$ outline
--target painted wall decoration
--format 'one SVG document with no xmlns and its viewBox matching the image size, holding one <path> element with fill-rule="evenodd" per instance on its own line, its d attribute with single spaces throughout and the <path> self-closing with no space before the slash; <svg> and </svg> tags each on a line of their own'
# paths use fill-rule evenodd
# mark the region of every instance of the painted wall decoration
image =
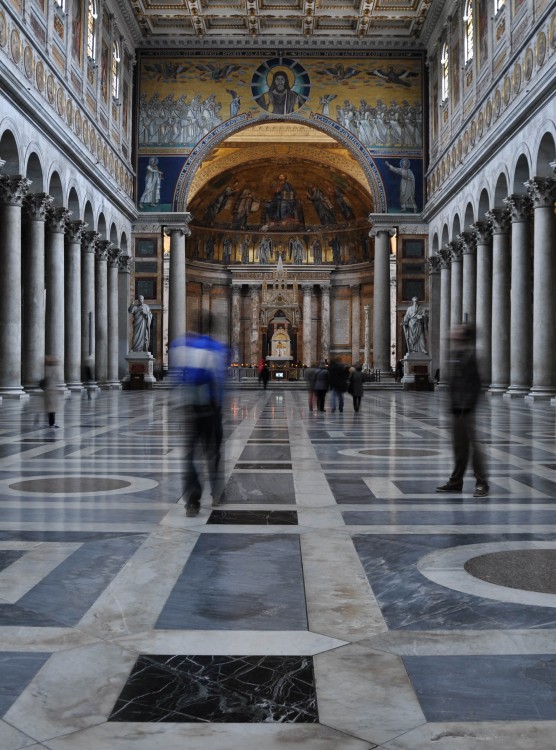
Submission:
<svg viewBox="0 0 556 750">
<path fill-rule="evenodd" d="M 261 57 L 241 55 L 236 51 L 222 57 L 184 56 L 170 51 L 166 53 L 143 52 L 139 60 L 139 104 L 137 109 L 138 171 L 138 199 L 142 198 L 149 189 L 147 182 L 154 157 L 163 176 L 153 201 L 139 200 L 141 211 L 176 211 L 177 180 L 188 156 L 207 146 L 215 136 L 223 137 L 241 127 L 259 123 L 273 117 L 292 118 L 317 126 L 334 137 L 340 131 L 375 163 L 377 174 L 384 182 L 389 210 L 400 210 L 400 177 L 385 162 L 398 169 L 411 169 L 415 180 L 415 203 L 421 208 L 423 161 L 423 57 L 415 53 L 374 53 L 364 57 Z M 296 205 L 285 202 L 269 208 L 266 223 L 271 224 L 280 218 L 303 225 L 304 219 L 295 213 Z M 316 190 L 309 202 L 326 221 L 326 204 Z M 244 214 L 250 201 L 249 184 L 244 184 Z M 240 211 L 235 223 L 249 223 Z M 401 160 L 409 160 L 409 167 L 401 165 Z M 414 206 L 410 199 L 405 205 Z"/>
</svg>

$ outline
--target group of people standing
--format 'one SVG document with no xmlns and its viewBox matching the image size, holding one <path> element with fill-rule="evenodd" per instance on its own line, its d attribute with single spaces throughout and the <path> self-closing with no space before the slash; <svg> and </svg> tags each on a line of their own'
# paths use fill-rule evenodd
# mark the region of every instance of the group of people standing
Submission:
<svg viewBox="0 0 556 750">
<path fill-rule="evenodd" d="M 354 411 L 359 412 L 363 390 L 364 375 L 360 364 L 348 368 L 337 359 L 333 359 L 330 363 L 313 364 L 304 371 L 308 389 L 308 400 L 309 410 L 325 412 L 326 396 L 329 390 L 331 394 L 331 411 L 335 412 L 337 408 L 341 414 L 344 409 L 344 393 L 349 393 L 352 397 Z"/>
</svg>

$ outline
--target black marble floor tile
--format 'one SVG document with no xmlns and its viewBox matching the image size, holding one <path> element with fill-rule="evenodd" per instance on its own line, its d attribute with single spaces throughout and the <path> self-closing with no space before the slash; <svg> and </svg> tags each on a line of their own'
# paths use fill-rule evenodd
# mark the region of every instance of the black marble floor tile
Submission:
<svg viewBox="0 0 556 750">
<path fill-rule="evenodd" d="M 370 502 L 375 497 L 361 477 L 342 474 L 325 473 L 325 475 L 337 503 L 342 504 L 362 504 Z"/>
<path fill-rule="evenodd" d="M 214 510 L 209 517 L 207 524 L 231 524 L 254 525 L 296 525 L 298 522 L 297 511 L 291 511 L 238 510 Z"/>
<path fill-rule="evenodd" d="M 556 702 L 554 698 L 554 687 L 556 683 L 556 658 L 552 655 L 483 655 L 477 656 L 403 656 L 402 660 L 407 671 L 425 716 L 430 722 L 501 721 L 544 721 L 556 719 Z"/>
<path fill-rule="evenodd" d="M 287 470 L 292 471 L 292 464 L 288 462 L 277 463 L 269 461 L 239 461 L 234 465 L 237 470 L 245 469 L 250 470 L 257 469 L 263 471 L 268 471 L 273 472 L 278 470 L 283 471 Z"/>
<path fill-rule="evenodd" d="M 4 570 L 9 567 L 15 562 L 21 558 L 25 553 L 19 550 L 0 550 L 0 571 Z"/>
<path fill-rule="evenodd" d="M 274 471 L 250 473 L 233 471 L 225 489 L 225 503 L 292 504 L 296 503 L 293 475 L 285 471 L 278 474 Z"/>
<path fill-rule="evenodd" d="M 51 654 L 36 652 L 32 653 L 14 652 L 0 652 L 0 716 L 4 715 L 48 659 Z"/>
<path fill-rule="evenodd" d="M 303 656 L 165 656 L 140 656 L 109 717 L 109 721 L 146 722 L 308 723 L 318 722 L 314 675 L 312 657 Z"/>
<path fill-rule="evenodd" d="M 155 627 L 164 630 L 194 629 L 205 630 L 307 630 L 307 619 L 299 537 L 295 535 L 278 535 L 250 533 L 227 534 L 205 533 L 198 540 L 181 574 L 178 578 L 162 610 Z"/>
<path fill-rule="evenodd" d="M 556 505 L 553 511 L 527 510 L 489 510 L 484 508 L 485 501 L 474 499 L 473 503 L 480 504 L 475 507 L 467 505 L 463 510 L 444 510 L 440 511 L 435 509 L 416 511 L 411 510 L 407 511 L 400 507 L 394 507 L 388 511 L 346 511 L 342 514 L 346 525 L 424 525 L 433 527 L 440 525 L 463 525 L 470 524 L 479 526 L 493 524 L 523 527 L 530 524 L 556 524 Z"/>
</svg>

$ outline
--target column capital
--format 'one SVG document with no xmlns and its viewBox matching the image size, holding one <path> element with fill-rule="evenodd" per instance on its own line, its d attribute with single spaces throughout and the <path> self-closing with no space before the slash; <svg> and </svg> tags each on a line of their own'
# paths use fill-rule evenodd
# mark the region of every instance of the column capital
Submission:
<svg viewBox="0 0 556 750">
<path fill-rule="evenodd" d="M 510 213 L 508 208 L 495 208 L 485 213 L 485 215 L 491 224 L 492 228 L 493 234 L 497 235 L 502 234 L 508 234 L 510 227 Z"/>
<path fill-rule="evenodd" d="M 301 285 L 301 288 L 304 295 L 308 295 L 309 296 L 313 295 L 314 289 L 314 285 L 312 284 L 306 283 Z"/>
<path fill-rule="evenodd" d="M 361 289 L 361 285 L 357 283 L 351 285 L 351 293 L 352 297 L 358 296 L 360 293 Z"/>
<path fill-rule="evenodd" d="M 440 270 L 446 270 L 451 268 L 452 256 L 451 249 L 448 245 L 443 247 L 438 250 L 438 255 L 440 259 Z"/>
<path fill-rule="evenodd" d="M 463 243 L 458 239 L 451 241 L 447 243 L 447 247 L 448 247 L 451 255 L 451 259 L 452 263 L 462 262 L 463 252 Z"/>
<path fill-rule="evenodd" d="M 20 175 L 0 175 L 0 204 L 16 206 L 21 206 L 24 198 L 27 193 L 32 181 Z"/>
<path fill-rule="evenodd" d="M 330 294 L 330 286 L 328 285 L 320 285 L 321 290 L 321 294 L 324 296 L 329 296 Z"/>
<path fill-rule="evenodd" d="M 83 232 L 81 238 L 81 243 L 82 251 L 86 253 L 93 253 L 95 249 L 96 244 L 100 237 L 100 234 L 97 232 L 92 230 Z"/>
<path fill-rule="evenodd" d="M 203 282 L 202 285 L 202 292 L 205 293 L 210 293 L 213 287 L 213 284 L 208 282 Z"/>
<path fill-rule="evenodd" d="M 376 224 L 373 223 L 373 225 L 369 231 L 369 235 L 368 236 L 372 238 L 376 238 L 379 234 L 386 233 L 389 237 L 393 237 L 396 233 L 396 229 L 393 227 L 384 225 Z"/>
<path fill-rule="evenodd" d="M 492 237 L 492 227 L 488 221 L 478 221 L 471 225 L 471 228 L 475 236 L 477 244 L 485 245 L 489 243 Z"/>
<path fill-rule="evenodd" d="M 475 236 L 472 231 L 464 231 L 456 237 L 461 243 L 464 255 L 475 254 L 476 252 L 476 240 Z"/>
<path fill-rule="evenodd" d="M 524 183 L 533 202 L 533 208 L 552 207 L 556 196 L 556 180 L 549 177 L 536 177 L 529 180 Z"/>
<path fill-rule="evenodd" d="M 249 287 L 249 296 L 253 298 L 259 297 L 258 296 L 260 292 L 261 288 L 261 286 L 260 285 L 253 285 Z"/>
<path fill-rule="evenodd" d="M 530 196 L 526 194 L 512 194 L 503 200 L 509 210 L 512 223 L 524 222 L 530 220 L 532 213 L 532 201 Z"/>
<path fill-rule="evenodd" d="M 131 274 L 132 257 L 129 255 L 120 254 L 118 257 L 118 266 L 119 272 L 124 273 Z"/>
<path fill-rule="evenodd" d="M 95 246 L 95 254 L 96 260 L 101 261 L 108 261 L 109 253 L 113 246 L 109 240 L 98 240 Z"/>
<path fill-rule="evenodd" d="M 191 236 L 191 231 L 187 225 L 163 225 L 163 231 L 165 235 L 170 236 L 173 234 L 178 234 L 178 235 L 187 237 Z"/>
<path fill-rule="evenodd" d="M 51 208 L 54 198 L 46 193 L 27 194 L 23 200 L 23 210 L 27 218 L 32 221 L 40 221 L 45 222 L 48 210 Z"/>
<path fill-rule="evenodd" d="M 66 229 L 65 233 L 67 238 L 70 243 L 81 243 L 81 239 L 84 231 L 88 226 L 87 223 L 80 220 L 76 220 L 74 221 L 67 221 L 66 225 Z"/>
<path fill-rule="evenodd" d="M 57 233 L 64 234 L 66 229 L 67 223 L 72 212 L 64 207 L 56 207 L 48 209 L 46 217 L 47 228 L 50 233 Z"/>
<path fill-rule="evenodd" d="M 241 286 L 238 284 L 233 284 L 232 287 L 232 296 L 236 296 L 239 297 L 241 293 Z"/>
<path fill-rule="evenodd" d="M 119 268 L 119 258 L 121 254 L 121 249 L 117 247 L 111 247 L 108 251 L 108 264 L 110 268 Z"/>
<path fill-rule="evenodd" d="M 436 274 L 440 272 L 441 265 L 442 261 L 441 257 L 438 253 L 429 257 L 428 260 L 429 270 L 429 274 Z"/>
</svg>

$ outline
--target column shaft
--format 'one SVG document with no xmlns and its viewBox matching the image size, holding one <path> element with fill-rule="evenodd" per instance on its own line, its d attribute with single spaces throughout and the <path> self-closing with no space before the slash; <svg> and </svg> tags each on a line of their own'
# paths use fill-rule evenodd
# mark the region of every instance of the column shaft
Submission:
<svg viewBox="0 0 556 750">
<path fill-rule="evenodd" d="M 250 345 L 249 354 L 250 360 L 249 364 L 256 365 L 259 361 L 261 354 L 259 344 L 259 334 L 260 324 L 259 320 L 260 312 L 260 298 L 259 294 L 260 288 L 257 286 L 252 286 L 249 291 L 251 303 L 251 317 L 250 340 Z"/>
<path fill-rule="evenodd" d="M 440 380 L 442 383 L 446 383 L 448 374 L 450 321 L 451 301 L 451 253 L 450 248 L 446 247 L 441 249 L 439 253 L 441 266 L 440 275 L 440 303 L 439 326 L 439 358 Z"/>
<path fill-rule="evenodd" d="M 439 255 L 433 255 L 428 259 L 429 267 L 428 283 L 429 291 L 428 297 L 429 301 L 429 327 L 428 342 L 429 354 L 431 357 L 431 371 L 433 375 L 440 366 L 440 316 L 441 282 L 440 275 L 441 259 Z"/>
<path fill-rule="evenodd" d="M 67 222 L 66 233 L 65 264 L 64 294 L 65 302 L 64 342 L 65 350 L 65 375 L 67 386 L 70 391 L 81 391 L 83 375 L 81 349 L 81 240 L 82 234 L 87 225 L 79 220 Z"/>
<path fill-rule="evenodd" d="M 313 360 L 312 347 L 313 336 L 312 327 L 312 309 L 313 285 L 309 284 L 304 284 L 302 288 L 303 296 L 303 364 L 308 367 L 312 364 Z"/>
<path fill-rule="evenodd" d="M 108 259 L 107 296 L 107 374 L 108 385 L 112 389 L 118 389 L 122 387 L 118 375 L 118 364 L 119 342 L 118 317 L 119 310 L 118 297 L 118 285 L 120 248 L 111 248 Z"/>
<path fill-rule="evenodd" d="M 22 381 L 26 390 L 39 390 L 39 383 L 44 375 L 45 337 L 45 228 L 46 214 L 52 203 L 53 198 L 41 192 L 41 194 L 29 195 L 24 199 L 25 228 L 25 238 L 22 255 L 24 272 L 22 282 L 23 286 Z"/>
<path fill-rule="evenodd" d="M 463 250 L 461 242 L 457 241 L 449 243 L 451 250 L 452 259 L 451 268 L 451 295 L 450 326 L 452 327 L 462 322 L 463 306 Z"/>
<path fill-rule="evenodd" d="M 351 309 L 352 351 L 352 363 L 359 363 L 361 358 L 360 355 L 361 343 L 360 339 L 361 319 L 361 308 L 360 285 L 356 284 L 351 287 Z"/>
<path fill-rule="evenodd" d="M 0 273 L 0 332 L 0 396 L 5 397 L 22 398 L 26 397 L 21 385 L 21 338 L 22 328 L 21 305 L 22 298 L 21 285 L 21 210 L 22 202 L 30 184 L 29 180 L 20 176 L 7 176 L 1 175 L 0 180 L 0 250 L 2 258 L 2 273 Z"/>
<path fill-rule="evenodd" d="M 118 379 L 121 383 L 128 374 L 128 364 L 125 358 L 128 353 L 129 348 L 128 337 L 129 327 L 128 310 L 130 303 L 130 282 L 132 258 L 128 255 L 120 255 L 118 261 Z"/>
<path fill-rule="evenodd" d="M 491 349 L 492 353 L 490 394 L 500 394 L 505 392 L 509 386 L 510 363 L 510 269 L 511 261 L 509 243 L 509 214 L 507 209 L 496 209 L 487 213 L 487 217 L 491 220 L 493 228 L 492 271 L 493 282 L 492 291 L 492 334 Z"/>
<path fill-rule="evenodd" d="M 47 215 L 47 226 L 45 262 L 46 294 L 46 332 L 45 345 L 46 355 L 58 356 L 60 362 L 60 371 L 65 374 L 65 260 L 64 235 L 70 212 L 64 208 L 54 208 Z"/>
<path fill-rule="evenodd" d="M 231 362 L 238 364 L 240 363 L 240 343 L 241 321 L 241 287 L 235 284 L 232 288 L 231 321 Z"/>
<path fill-rule="evenodd" d="M 372 230 L 375 235 L 374 272 L 373 328 L 373 367 L 381 371 L 390 371 L 390 264 L 389 260 L 390 252 L 390 242 L 391 230 L 385 229 Z"/>
<path fill-rule="evenodd" d="M 169 298 L 168 323 L 168 333 L 169 343 L 185 333 L 186 328 L 186 236 L 190 233 L 188 227 L 177 228 L 171 227 L 166 230 L 170 236 Z M 169 361 L 170 369 L 173 363 Z"/>
<path fill-rule="evenodd" d="M 330 357 L 330 286 L 321 286 L 321 361 L 329 361 Z"/>
<path fill-rule="evenodd" d="M 106 240 L 99 240 L 95 249 L 95 350 L 96 380 L 102 387 L 106 387 L 108 378 L 108 301 L 107 278 L 107 266 L 108 254 L 111 248 L 111 243 Z"/>
<path fill-rule="evenodd" d="M 476 317 L 477 339 L 477 356 L 480 367 L 482 381 L 486 385 L 491 384 L 491 349 L 492 333 L 491 329 L 492 323 L 492 272 L 491 228 L 488 222 L 480 221 L 473 225 L 473 229 L 477 242 L 477 296 Z"/>
</svg>

